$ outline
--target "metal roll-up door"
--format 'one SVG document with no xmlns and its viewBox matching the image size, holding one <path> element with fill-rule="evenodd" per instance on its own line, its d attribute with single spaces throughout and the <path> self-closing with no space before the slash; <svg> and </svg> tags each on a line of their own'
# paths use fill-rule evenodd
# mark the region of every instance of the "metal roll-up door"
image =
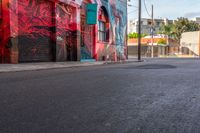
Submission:
<svg viewBox="0 0 200 133">
<path fill-rule="evenodd" d="M 51 33 L 52 27 L 52 14 L 53 6 L 52 2 L 45 0 L 35 1 L 37 0 L 31 1 L 18 0 L 18 12 L 19 34 L 18 38 L 19 58 L 19 62 L 32 62 L 37 61 L 35 62 L 44 61 L 52 61 L 53 57 L 53 54 L 52 49 L 53 45 L 51 37 L 52 37 L 52 31 Z"/>
</svg>

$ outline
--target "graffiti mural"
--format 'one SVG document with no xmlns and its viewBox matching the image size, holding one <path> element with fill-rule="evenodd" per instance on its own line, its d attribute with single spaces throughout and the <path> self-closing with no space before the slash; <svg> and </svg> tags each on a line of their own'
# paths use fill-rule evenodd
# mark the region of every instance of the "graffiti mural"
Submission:
<svg viewBox="0 0 200 133">
<path fill-rule="evenodd" d="M 40 1 L 36 1 L 18 0 L 18 9 L 19 7 L 18 14 L 18 27 L 19 27 L 18 32 L 18 36 L 19 42 L 18 41 L 19 52 L 19 61 L 51 61 L 52 59 L 52 46 L 51 37 L 52 15 L 51 10 L 52 12 L 52 4 L 53 3 L 42 0 Z"/>
<path fill-rule="evenodd" d="M 1 13 L 0 16 L 0 63 L 10 62 L 9 61 L 10 55 L 10 51 L 7 44 L 8 44 L 9 41 L 10 31 L 9 21 L 10 23 L 9 7 L 8 5 L 9 1 L 7 0 L 3 0 L 5 1 L 0 0 L 0 7 L 1 5 L 0 10 L 1 10 L 0 13 Z"/>
<path fill-rule="evenodd" d="M 126 25 L 127 21 L 126 2 L 119 0 L 110 0 L 109 2 L 106 0 L 4 0 L 0 0 L 0 42 L 0 57 L 2 63 L 12 61 L 11 57 L 15 57 L 20 62 L 45 61 L 74 61 L 84 59 L 90 59 L 103 60 L 107 59 L 112 60 L 118 60 L 125 59 L 126 53 Z M 85 6 L 90 3 L 96 3 L 98 11 L 98 20 L 96 25 L 86 25 L 86 10 Z M 101 12 L 102 8 L 106 13 L 106 17 L 102 17 Z M 102 30 L 99 30 L 100 26 Z"/>
<path fill-rule="evenodd" d="M 80 21 L 81 27 L 80 31 L 81 29 L 81 58 L 82 60 L 87 59 L 92 59 L 94 55 L 94 51 L 95 39 L 94 41 L 95 37 L 95 35 L 94 31 L 95 33 L 94 25 L 87 25 L 86 22 L 86 10 L 85 12 L 86 6 L 87 4 L 91 2 L 87 1 L 83 1 L 81 5 L 83 8 L 81 10 L 81 19 Z"/>
<path fill-rule="evenodd" d="M 62 3 L 58 3 L 56 7 L 56 37 L 57 41 L 56 46 L 56 53 L 57 60 L 62 61 L 76 61 L 77 59 L 76 37 L 77 26 L 76 21 L 76 11 L 74 7 L 67 4 Z"/>
</svg>

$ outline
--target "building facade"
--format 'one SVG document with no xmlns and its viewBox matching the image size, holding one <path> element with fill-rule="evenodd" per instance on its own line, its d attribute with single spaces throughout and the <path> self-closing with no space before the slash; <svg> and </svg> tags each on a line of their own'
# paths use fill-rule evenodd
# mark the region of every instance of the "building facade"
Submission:
<svg viewBox="0 0 200 133">
<path fill-rule="evenodd" d="M 112 60 L 114 61 L 127 59 L 127 41 L 126 37 L 127 23 L 127 2 L 119 0 L 4 0 L 0 2 L 0 55 L 1 63 L 35 62 L 50 61 L 70 61 L 99 60 Z M 91 12 L 95 13 L 95 9 L 89 9 L 87 5 L 97 5 L 96 11 L 97 23 L 93 24 L 88 24 L 87 19 L 92 16 L 87 15 Z"/>
<path fill-rule="evenodd" d="M 144 34 L 149 34 L 147 35 L 151 34 L 152 20 L 153 19 L 143 18 L 141 20 L 141 33 Z M 154 29 L 154 33 L 156 34 L 158 33 L 160 28 L 162 25 L 173 24 L 174 21 L 173 20 L 163 19 L 154 19 L 154 24 L 153 22 Z M 138 19 L 134 19 L 136 20 L 130 20 L 128 23 L 128 33 L 132 33 L 134 32 L 138 33 L 138 23 L 139 25 Z"/>
</svg>

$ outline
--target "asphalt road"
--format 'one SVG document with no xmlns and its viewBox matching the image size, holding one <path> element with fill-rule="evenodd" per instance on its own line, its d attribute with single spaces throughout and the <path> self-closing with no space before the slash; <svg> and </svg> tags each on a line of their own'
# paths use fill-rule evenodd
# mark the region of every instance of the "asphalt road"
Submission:
<svg viewBox="0 0 200 133">
<path fill-rule="evenodd" d="M 72 68 L 35 71 L 4 73 L 0 73 L 0 133 L 200 133 L 200 59 L 154 59 L 139 63 L 120 64 Z"/>
</svg>

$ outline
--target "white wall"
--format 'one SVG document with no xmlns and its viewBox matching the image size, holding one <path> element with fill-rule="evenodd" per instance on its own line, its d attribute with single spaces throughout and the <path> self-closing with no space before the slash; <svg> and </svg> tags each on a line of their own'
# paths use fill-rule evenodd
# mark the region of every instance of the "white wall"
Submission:
<svg viewBox="0 0 200 133">
<path fill-rule="evenodd" d="M 181 38 L 180 45 L 182 48 L 185 47 L 189 49 L 189 50 L 193 52 L 197 55 L 199 55 L 199 48 L 200 36 L 200 32 L 198 31 L 194 31 L 196 32 L 187 32 L 183 33 Z"/>
</svg>

